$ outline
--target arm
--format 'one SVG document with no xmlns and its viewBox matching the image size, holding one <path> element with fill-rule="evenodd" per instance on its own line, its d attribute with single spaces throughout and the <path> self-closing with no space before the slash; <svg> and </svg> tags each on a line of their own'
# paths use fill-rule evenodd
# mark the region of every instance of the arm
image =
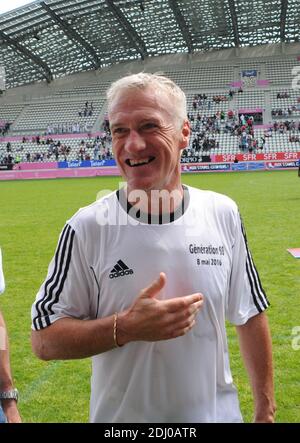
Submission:
<svg viewBox="0 0 300 443">
<path fill-rule="evenodd" d="M 9 355 L 8 340 L 4 319 L 0 311 L 0 392 L 7 391 L 13 389 L 13 383 L 10 365 Z M 12 399 L 7 399 L 5 400 L 0 400 L 4 413 L 6 416 L 9 423 L 17 423 L 21 422 L 21 420 L 17 407 L 16 401 Z"/>
<path fill-rule="evenodd" d="M 263 312 L 249 319 L 246 324 L 237 327 L 237 331 L 239 338 L 241 352 L 250 380 L 254 398 L 254 422 L 265 422 L 270 423 L 274 422 L 275 412 L 276 408 L 274 396 L 273 379 L 272 348 L 270 332 L 267 318 Z"/>
<path fill-rule="evenodd" d="M 130 308 L 118 314 L 117 333 L 118 344 L 123 345 L 130 342 L 139 340 L 152 341 L 165 340 L 183 335 L 195 325 L 195 317 L 201 307 L 203 302 L 201 293 L 165 300 L 159 300 L 155 298 L 166 283 L 165 274 L 161 273 L 159 278 L 148 287 L 143 289 L 133 304 Z M 114 315 L 94 320 L 80 320 L 72 318 L 63 318 L 44 329 L 32 332 L 32 344 L 33 350 L 38 357 L 45 360 L 58 359 L 72 359 L 89 357 L 115 348 L 113 329 L 114 323 Z"/>
</svg>

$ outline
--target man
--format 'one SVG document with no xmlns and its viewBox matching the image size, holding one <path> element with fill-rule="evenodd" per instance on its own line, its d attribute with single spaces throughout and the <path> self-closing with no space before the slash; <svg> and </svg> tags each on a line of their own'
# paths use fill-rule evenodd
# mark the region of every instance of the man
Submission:
<svg viewBox="0 0 300 443">
<path fill-rule="evenodd" d="M 0 423 L 19 423 L 21 420 L 17 406 L 18 394 L 16 389 L 13 389 L 13 383 L 10 366 L 9 358 L 8 341 L 4 319 L 0 310 Z M 4 275 L 3 273 L 2 262 L 1 247 L 0 249 L 0 294 L 4 292 L 5 286 Z"/>
<path fill-rule="evenodd" d="M 211 192 L 194 189 L 181 184 L 180 154 L 189 142 L 190 128 L 187 118 L 185 94 L 172 81 L 162 76 L 141 73 L 120 79 L 108 90 L 108 106 L 114 156 L 127 186 L 104 197 L 89 207 L 82 209 L 69 220 L 61 235 L 55 256 L 49 267 L 48 275 L 38 294 L 32 310 L 33 326 L 32 338 L 33 350 L 42 360 L 93 357 L 90 415 L 91 422 L 242 422 L 237 395 L 230 372 L 225 326 L 225 317 L 237 325 L 243 355 L 250 376 L 255 402 L 254 421 L 274 422 L 274 409 L 271 344 L 267 320 L 263 312 L 268 305 L 249 251 L 236 205 L 227 197 Z"/>
</svg>

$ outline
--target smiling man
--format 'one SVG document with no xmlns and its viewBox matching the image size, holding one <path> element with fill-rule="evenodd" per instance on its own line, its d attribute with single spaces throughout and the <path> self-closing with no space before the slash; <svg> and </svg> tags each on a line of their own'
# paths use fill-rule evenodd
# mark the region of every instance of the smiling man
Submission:
<svg viewBox="0 0 300 443">
<path fill-rule="evenodd" d="M 109 93 L 109 112 L 115 157 L 121 172 L 127 182 L 128 190 L 142 189 L 148 191 L 155 189 L 172 191 L 176 189 L 182 191 L 180 176 L 180 162 L 181 150 L 187 146 L 190 131 L 188 121 L 186 117 L 185 96 L 175 89 L 171 97 L 163 87 L 167 84 L 170 88 L 170 83 L 161 76 L 161 84 L 154 84 L 146 89 L 138 89 L 139 94 L 133 93 L 134 85 L 122 91 L 116 87 L 111 89 Z M 174 111 L 174 100 L 179 108 L 183 107 L 182 115 L 178 115 Z M 122 79 L 118 87 L 122 88 L 122 80 L 125 84 L 126 79 Z"/>
<path fill-rule="evenodd" d="M 111 85 L 107 95 L 114 156 L 127 185 L 77 212 L 67 223 L 60 237 L 56 252 L 32 309 L 32 341 L 34 352 L 44 360 L 93 357 L 90 414 L 91 422 L 242 422 L 242 417 L 230 370 L 225 324 L 226 318 L 237 326 L 242 352 L 250 377 L 255 402 L 254 421 L 273 422 L 275 407 L 273 389 L 271 342 L 267 319 L 263 312 L 269 304 L 262 287 L 248 247 L 245 234 L 236 204 L 226 196 L 189 187 L 181 184 L 180 155 L 189 142 L 190 128 L 186 115 L 186 100 L 183 91 L 167 77 L 142 73 L 123 78 Z"/>
<path fill-rule="evenodd" d="M 186 101 L 185 96 L 181 90 L 172 86 L 171 82 L 166 77 L 160 77 L 158 82 L 154 82 L 144 89 L 138 84 L 133 83 L 126 87 L 126 78 L 119 81 L 117 85 L 111 88 L 108 94 L 110 123 L 112 133 L 115 158 L 122 174 L 127 183 L 127 194 L 129 202 L 132 194 L 135 206 L 149 213 L 159 213 L 160 207 L 167 205 L 168 210 L 173 211 L 183 198 L 183 191 L 180 178 L 181 174 L 180 163 L 181 152 L 188 144 L 190 130 L 189 123 L 186 117 Z M 147 200 L 140 198 L 140 203 L 137 202 L 138 189 L 147 193 Z M 166 192 L 160 193 L 160 199 L 157 199 L 157 190 Z M 136 87 L 138 94 L 133 92 Z M 142 206 L 147 201 L 147 207 Z M 174 113 L 174 104 L 177 108 Z"/>
</svg>

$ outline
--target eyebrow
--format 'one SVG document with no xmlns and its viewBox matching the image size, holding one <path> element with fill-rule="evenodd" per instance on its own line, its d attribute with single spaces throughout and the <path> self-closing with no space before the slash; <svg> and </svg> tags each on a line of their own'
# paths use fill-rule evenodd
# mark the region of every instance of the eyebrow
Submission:
<svg viewBox="0 0 300 443">
<path fill-rule="evenodd" d="M 138 125 L 140 125 L 151 122 L 158 123 L 158 124 L 160 123 L 160 119 L 156 117 L 150 117 L 148 118 L 144 118 L 138 122 Z M 110 128 L 111 130 L 115 128 L 116 127 L 120 127 L 127 126 L 126 123 L 122 123 L 122 121 L 118 122 L 118 121 L 110 125 Z"/>
<path fill-rule="evenodd" d="M 111 122 L 109 125 L 111 130 L 112 129 L 116 127 L 121 126 L 122 126 L 122 123 L 116 122 L 118 123 L 115 123 L 111 124 Z"/>
</svg>

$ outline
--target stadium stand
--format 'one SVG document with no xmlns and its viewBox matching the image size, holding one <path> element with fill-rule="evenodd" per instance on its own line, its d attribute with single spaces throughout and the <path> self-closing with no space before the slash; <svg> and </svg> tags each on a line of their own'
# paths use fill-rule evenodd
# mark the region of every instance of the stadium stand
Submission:
<svg viewBox="0 0 300 443">
<path fill-rule="evenodd" d="M 24 131 L 45 131 L 49 125 L 54 125 L 54 126 L 67 124 L 72 126 L 73 124 L 78 122 L 83 130 L 72 129 L 68 132 L 87 132 L 92 129 L 97 116 L 102 108 L 104 100 L 93 100 L 93 112 L 91 116 L 79 116 L 79 112 L 83 113 L 85 100 L 80 100 L 73 101 L 69 100 L 63 100 L 59 98 L 54 101 L 50 100 L 44 103 L 37 102 L 33 104 L 27 104 L 23 109 L 23 111 L 16 120 L 11 127 L 11 132 L 18 133 Z"/>
<path fill-rule="evenodd" d="M 25 105 L 23 104 L 6 103 L 5 105 L 0 106 L 0 118 L 1 120 L 5 120 L 9 122 L 14 122 L 18 117 L 22 111 Z M 1 97 L 0 100 L 1 102 Z"/>
<path fill-rule="evenodd" d="M 240 81 L 241 64 L 229 59 L 228 65 L 202 64 L 183 69 L 176 66 L 172 70 L 170 63 L 166 71 L 163 66 L 150 67 L 149 71 L 163 72 L 180 84 L 187 94 L 187 103 L 189 115 L 193 120 L 192 125 L 193 133 L 187 155 L 194 156 L 195 152 L 193 145 L 196 132 L 206 131 L 203 122 L 197 124 L 197 115 L 204 117 L 212 117 L 224 112 L 225 118 L 220 120 L 218 128 L 214 130 L 215 126 L 209 130 L 204 138 L 210 140 L 207 147 L 207 143 L 200 143 L 201 147 L 196 154 L 200 160 L 203 154 L 235 154 L 242 151 L 240 145 L 240 136 L 232 133 L 226 126 L 228 111 L 232 111 L 236 117 L 230 122 L 238 120 L 239 109 L 253 109 L 261 108 L 264 116 L 264 127 L 255 127 L 253 138 L 258 142 L 254 150 L 266 152 L 286 151 L 297 152 L 299 148 L 299 141 L 290 142 L 290 138 L 298 129 L 292 131 L 269 133 L 267 125 L 272 126 L 272 120 L 285 117 L 291 118 L 287 111 L 283 116 L 272 115 L 272 111 L 279 108 L 288 110 L 289 106 L 297 106 L 298 92 L 290 89 L 288 84 L 283 85 L 277 81 L 277 77 L 269 77 L 269 86 L 262 88 L 258 86 L 243 89 L 241 93 L 230 85 Z M 12 121 L 9 135 L 43 135 L 48 133 L 49 125 L 55 128 L 53 132 L 74 133 L 80 132 L 85 133 L 99 131 L 105 114 L 105 92 L 112 79 L 116 79 L 123 74 L 119 69 L 110 68 L 103 76 L 99 75 L 98 81 L 71 87 L 66 83 L 65 89 L 61 84 L 50 96 L 47 88 L 47 96 L 34 97 L 29 101 L 22 104 L 7 103 L 4 110 L 1 106 L 0 118 Z M 48 147 L 30 142 L 23 144 L 11 141 L 11 154 L 24 161 L 30 153 L 30 159 L 49 160 L 54 154 L 49 157 Z M 70 151 L 67 157 L 70 160 L 80 158 L 78 145 L 81 141 L 80 135 L 77 140 L 73 138 L 61 140 L 62 145 L 70 146 Z M 78 112 L 83 109 L 87 99 L 93 102 L 93 115 L 89 117 L 79 117 Z M 263 58 L 259 63 L 256 57 L 253 64 L 248 60 L 244 67 L 255 66 L 261 71 L 270 63 Z M 206 99 L 201 101 L 197 107 L 193 108 L 194 98 L 197 94 L 205 95 Z M 0 151 L 3 157 L 5 153 L 6 141 L 0 143 Z M 281 91 L 288 93 L 288 98 L 276 98 Z M 9 100 L 9 90 L 0 100 Z M 61 151 L 57 159 L 65 159 L 65 154 Z M 89 146 L 90 140 L 87 135 L 84 140 Z M 94 158 L 91 147 L 88 156 Z M 73 128 L 78 122 L 80 126 L 79 130 Z M 294 111 L 292 118 L 300 114 Z M 259 148 L 261 138 L 265 140 Z M 228 95 L 230 91 L 234 91 L 232 96 Z M 102 120 L 96 119 L 102 114 Z M 82 82 L 84 78 L 75 79 Z M 168 60 L 172 62 L 172 55 Z"/>
<path fill-rule="evenodd" d="M 212 24 L 210 1 L 191 0 L 189 10 L 185 2 L 149 1 L 144 11 L 134 2 L 100 2 L 96 5 L 92 0 L 65 3 L 61 0 L 50 0 L 36 3 L 0 16 L 1 38 L 7 49 L 0 53 L 7 72 L 6 81 L 7 88 L 0 96 L 0 122 L 11 122 L 8 133 L 0 139 L 0 159 L 9 155 L 18 161 L 31 160 L 46 161 L 54 159 L 102 158 L 111 155 L 110 135 L 102 128 L 106 115 L 105 91 L 111 82 L 126 74 L 142 71 L 165 73 L 186 91 L 188 111 L 192 129 L 190 144 L 184 155 L 201 158 L 211 154 L 235 154 L 241 152 L 299 152 L 300 91 L 291 88 L 294 68 L 299 68 L 300 45 L 297 41 L 297 30 L 291 27 L 285 31 L 282 24 L 280 31 L 281 43 L 278 43 L 278 30 L 267 40 L 262 38 L 264 27 L 262 21 L 252 33 L 231 28 L 235 20 L 244 22 L 248 15 L 247 8 L 240 3 L 237 11 L 231 1 L 231 8 L 223 2 L 219 25 Z M 296 9 L 291 2 L 281 16 L 290 24 Z M 274 121 L 295 121 L 284 129 L 274 130 Z M 227 43 L 221 44 L 220 35 L 224 35 L 223 17 L 228 25 Z M 257 11 L 265 18 L 265 3 L 261 0 L 255 3 Z M 241 122 L 242 115 L 247 120 L 250 115 L 254 118 L 251 128 Z M 55 146 L 60 141 L 57 152 L 45 142 L 53 136 Z M 86 102 L 93 105 L 91 115 L 84 112 Z M 58 17 L 68 19 L 72 29 L 63 25 Z M 22 41 L 28 52 L 18 46 L 17 41 Z M 32 136 L 39 136 L 41 142 L 32 141 Z M 94 153 L 96 143 L 100 143 L 99 152 Z M 79 152 L 82 142 L 86 149 L 84 153 Z M 101 35 L 103 42 L 101 48 L 97 35 Z M 197 19 L 199 23 L 196 30 L 193 23 Z M 26 15 L 26 28 L 21 26 Z M 247 143 L 242 143 L 242 137 L 247 138 Z M 101 15 L 101 24 L 96 20 Z M 22 143 L 23 135 L 28 139 Z"/>
</svg>

